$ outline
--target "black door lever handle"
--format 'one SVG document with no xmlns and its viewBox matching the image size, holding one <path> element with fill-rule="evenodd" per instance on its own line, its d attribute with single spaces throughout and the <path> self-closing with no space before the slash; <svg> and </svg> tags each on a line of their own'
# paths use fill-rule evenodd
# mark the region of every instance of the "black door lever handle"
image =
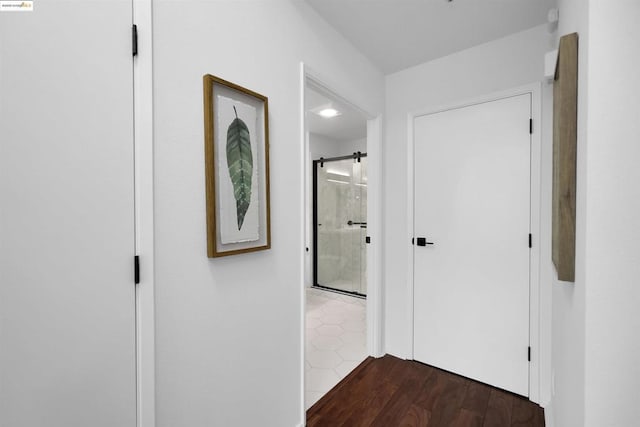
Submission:
<svg viewBox="0 0 640 427">
<path fill-rule="evenodd" d="M 417 246 L 421 246 L 432 245 L 435 243 L 426 241 L 426 238 L 422 237 L 418 237 L 416 242 Z"/>
</svg>

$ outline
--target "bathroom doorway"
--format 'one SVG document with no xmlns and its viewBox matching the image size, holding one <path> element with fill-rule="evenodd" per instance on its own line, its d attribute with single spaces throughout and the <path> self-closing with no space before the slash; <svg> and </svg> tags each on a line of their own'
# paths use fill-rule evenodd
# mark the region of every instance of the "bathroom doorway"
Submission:
<svg viewBox="0 0 640 427">
<path fill-rule="evenodd" d="M 372 284 L 377 276 L 377 263 L 371 261 L 375 248 L 368 243 L 379 222 L 375 214 L 379 199 L 366 192 L 377 166 L 370 162 L 378 160 L 379 144 L 379 118 L 368 114 L 309 76 L 304 73 L 304 98 L 305 192 L 304 212 L 305 224 L 304 283 L 304 373 L 303 377 L 304 409 L 308 409 L 370 355 L 377 355 L 376 345 L 380 341 L 371 332 L 380 330 L 375 325 L 378 296 Z M 371 219 L 375 227 L 370 228 Z"/>
<path fill-rule="evenodd" d="M 359 297 L 366 297 L 367 279 L 367 255 L 367 154 L 357 150 L 351 155 L 325 159 L 321 158 L 313 161 L 313 214 L 314 234 L 313 285 L 318 288 L 341 292 Z"/>
</svg>

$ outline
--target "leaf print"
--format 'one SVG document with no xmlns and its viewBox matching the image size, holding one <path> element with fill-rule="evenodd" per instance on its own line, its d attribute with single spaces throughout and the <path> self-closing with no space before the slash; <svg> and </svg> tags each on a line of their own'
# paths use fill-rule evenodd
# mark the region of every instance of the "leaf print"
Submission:
<svg viewBox="0 0 640 427">
<path fill-rule="evenodd" d="M 238 230 L 242 228 L 243 222 L 251 201 L 252 185 L 253 161 L 249 131 L 247 126 L 238 116 L 236 109 L 234 105 L 235 118 L 229 126 L 227 132 L 227 142 L 226 146 L 227 162 L 230 176 L 234 191 L 234 196 L 236 200 L 236 206 Z"/>
</svg>

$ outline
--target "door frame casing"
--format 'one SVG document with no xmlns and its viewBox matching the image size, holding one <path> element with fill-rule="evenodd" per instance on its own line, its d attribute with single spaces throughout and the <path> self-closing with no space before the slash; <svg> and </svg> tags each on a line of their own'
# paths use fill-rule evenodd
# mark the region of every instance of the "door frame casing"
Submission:
<svg viewBox="0 0 640 427">
<path fill-rule="evenodd" d="M 367 235 L 371 237 L 371 243 L 367 248 L 367 301 L 366 305 L 367 351 L 370 356 L 379 357 L 383 356 L 382 335 L 382 263 L 380 246 L 382 242 L 382 163 L 381 158 L 382 146 L 382 113 L 367 111 L 340 95 L 340 91 L 334 90 L 334 86 L 326 83 L 320 74 L 301 61 L 299 87 L 300 99 L 300 136 L 299 159 L 303 167 L 300 182 L 300 192 L 303 196 L 300 206 L 301 228 L 300 256 L 299 261 L 301 267 L 300 272 L 299 283 L 302 288 L 300 294 L 300 378 L 300 396 L 301 420 L 306 420 L 306 415 L 304 398 L 305 392 L 305 330 L 306 326 L 305 270 L 306 248 L 310 246 L 306 224 L 309 213 L 309 196 L 308 192 L 311 166 L 309 153 L 310 149 L 307 135 L 305 111 L 305 93 L 308 80 L 318 87 L 355 109 L 361 111 L 367 119 L 368 189 L 367 215 L 368 221 Z"/>
<path fill-rule="evenodd" d="M 414 246 L 410 243 L 414 235 L 415 224 L 414 219 L 415 176 L 414 158 L 415 146 L 414 133 L 415 119 L 421 116 L 429 115 L 525 94 L 531 94 L 531 117 L 533 121 L 530 152 L 531 171 L 530 190 L 530 231 L 533 237 L 533 243 L 530 251 L 529 290 L 529 344 L 531 348 L 531 358 L 529 366 L 529 400 L 540 404 L 541 367 L 542 347 L 547 348 L 551 337 L 541 334 L 540 275 L 540 255 L 541 181 L 541 156 L 542 122 L 541 83 L 535 83 L 518 87 L 448 104 L 421 109 L 408 113 L 407 118 L 408 137 L 407 142 L 407 219 L 409 235 L 407 237 L 408 246 L 407 281 L 407 321 L 409 341 L 407 359 L 414 360 Z M 550 307 L 544 307 L 545 315 L 550 315 Z"/>
</svg>

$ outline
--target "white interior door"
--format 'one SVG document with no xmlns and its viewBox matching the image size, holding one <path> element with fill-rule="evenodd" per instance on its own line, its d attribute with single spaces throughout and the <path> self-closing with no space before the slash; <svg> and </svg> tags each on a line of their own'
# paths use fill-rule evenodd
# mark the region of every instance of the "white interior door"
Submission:
<svg viewBox="0 0 640 427">
<path fill-rule="evenodd" d="M 415 166 L 415 192 L 414 233 L 420 246 L 414 246 L 414 359 L 523 395 L 528 395 L 529 291 L 530 173 L 530 95 L 526 94 L 418 117 L 414 120 Z"/>
<path fill-rule="evenodd" d="M 0 427 L 133 427 L 136 423 L 135 336 L 135 302 L 133 276 L 134 234 L 132 75 L 131 39 L 132 1 L 93 1 L 35 1 L 34 12 L 0 13 Z"/>
</svg>

